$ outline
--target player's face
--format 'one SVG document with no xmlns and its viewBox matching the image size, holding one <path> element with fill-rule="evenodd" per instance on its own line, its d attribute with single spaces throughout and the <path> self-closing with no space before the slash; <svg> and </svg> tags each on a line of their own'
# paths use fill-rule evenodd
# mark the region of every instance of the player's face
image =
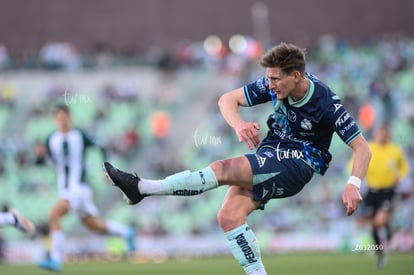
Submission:
<svg viewBox="0 0 414 275">
<path fill-rule="evenodd" d="M 287 98 L 293 92 L 296 87 L 295 75 L 293 73 L 289 75 L 285 74 L 279 67 L 274 67 L 270 68 L 266 68 L 266 73 L 268 80 L 269 84 L 269 88 L 275 92 L 277 96 L 277 99 L 280 100 Z"/>
<path fill-rule="evenodd" d="M 70 129 L 71 121 L 70 114 L 65 111 L 61 110 L 58 110 L 55 114 L 55 119 L 57 126 L 60 131 L 65 132 L 69 130 Z"/>
</svg>

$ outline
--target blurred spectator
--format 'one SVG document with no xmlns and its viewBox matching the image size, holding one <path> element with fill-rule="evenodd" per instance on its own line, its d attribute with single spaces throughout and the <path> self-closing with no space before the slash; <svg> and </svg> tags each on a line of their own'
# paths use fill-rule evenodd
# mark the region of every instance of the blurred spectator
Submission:
<svg viewBox="0 0 414 275">
<path fill-rule="evenodd" d="M 369 90 L 369 98 L 372 100 L 378 99 L 379 103 L 380 113 L 383 115 L 382 119 L 383 123 L 392 123 L 392 121 L 396 116 L 396 111 L 393 100 L 390 88 L 386 80 L 382 74 L 381 76 L 376 78 L 370 83 Z"/>
<path fill-rule="evenodd" d="M 138 133 L 135 129 L 131 128 L 127 128 L 122 134 L 121 137 L 114 138 L 112 142 L 111 143 L 110 147 L 113 152 L 119 154 L 128 159 L 132 158 L 136 154 L 136 150 L 139 148 L 140 142 L 140 137 Z"/>
<path fill-rule="evenodd" d="M 372 136 L 372 131 L 375 123 L 376 117 L 376 112 L 374 108 L 370 102 L 362 104 L 362 105 L 359 110 L 358 117 L 358 119 L 362 129 L 367 133 L 367 137 L 369 140 Z"/>
<path fill-rule="evenodd" d="M 9 82 L 6 82 L 1 88 L 0 103 L 4 104 L 10 107 L 12 107 L 14 104 L 16 97 L 16 89 L 13 83 Z"/>
<path fill-rule="evenodd" d="M 169 133 L 171 124 L 171 119 L 169 113 L 164 111 L 157 111 L 152 114 L 151 119 L 151 130 L 155 140 L 157 144 L 162 146 L 164 142 L 165 139 Z"/>
<path fill-rule="evenodd" d="M 7 68 L 9 64 L 9 57 L 7 49 L 5 45 L 1 44 L 0 45 L 0 70 L 3 70 Z"/>
<path fill-rule="evenodd" d="M 69 43 L 50 42 L 44 45 L 40 50 L 39 56 L 44 68 L 50 70 L 58 70 L 62 69 L 70 71 L 74 71 L 78 70 L 82 68 L 82 59 L 76 48 L 73 44 Z"/>
</svg>

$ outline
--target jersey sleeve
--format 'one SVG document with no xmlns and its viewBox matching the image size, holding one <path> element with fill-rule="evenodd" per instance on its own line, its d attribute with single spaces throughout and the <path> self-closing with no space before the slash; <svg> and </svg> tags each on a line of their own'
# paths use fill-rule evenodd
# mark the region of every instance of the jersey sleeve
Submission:
<svg viewBox="0 0 414 275">
<path fill-rule="evenodd" d="M 85 146 L 86 147 L 95 147 L 100 150 L 104 159 L 106 159 L 107 155 L 107 152 L 104 146 L 102 145 L 89 135 L 86 133 L 82 131 L 81 132 L 84 140 Z"/>
<path fill-rule="evenodd" d="M 36 165 L 49 165 L 51 166 L 55 164 L 55 161 L 52 154 L 50 145 L 50 141 L 51 135 L 49 135 L 44 142 L 38 142 L 40 143 L 36 146 L 42 146 L 40 147 L 44 148 L 44 152 L 39 154 L 36 154 L 35 161 Z"/>
<path fill-rule="evenodd" d="M 244 86 L 243 87 L 243 91 L 245 99 L 248 105 L 248 106 L 252 106 L 270 101 L 272 100 L 272 98 L 266 76 L 265 76 L 261 78 Z"/>
<path fill-rule="evenodd" d="M 344 143 L 348 145 L 354 141 L 357 137 L 361 135 L 361 132 L 356 122 L 350 114 L 341 103 L 339 100 L 331 105 L 328 111 L 328 122 L 332 129 L 337 133 Z"/>
<path fill-rule="evenodd" d="M 399 175 L 398 175 L 400 180 L 405 178 L 408 174 L 409 170 L 409 164 L 402 149 L 402 148 L 397 146 L 396 148 L 398 157 L 397 160 L 398 169 Z"/>
</svg>

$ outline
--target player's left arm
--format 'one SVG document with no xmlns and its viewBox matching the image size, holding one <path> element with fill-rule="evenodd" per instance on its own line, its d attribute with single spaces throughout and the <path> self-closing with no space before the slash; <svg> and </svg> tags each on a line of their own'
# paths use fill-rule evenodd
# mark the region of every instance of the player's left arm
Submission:
<svg viewBox="0 0 414 275">
<path fill-rule="evenodd" d="M 353 161 L 352 165 L 351 176 L 347 183 L 344 191 L 342 197 L 343 202 L 346 208 L 346 213 L 348 217 L 357 210 L 362 199 L 360 192 L 360 185 L 366 174 L 368 169 L 371 157 L 371 151 L 367 142 L 363 136 L 359 135 L 357 138 L 352 141 L 349 145 L 353 152 Z"/>
<path fill-rule="evenodd" d="M 397 147 L 398 149 L 398 156 L 397 160 L 398 170 L 398 181 L 402 180 L 407 176 L 410 169 L 408 160 L 406 158 L 403 150 L 401 147 Z"/>
<path fill-rule="evenodd" d="M 342 104 L 337 96 L 332 96 L 333 102 L 327 110 L 327 119 L 333 129 L 346 145 L 347 144 L 353 151 L 353 161 L 351 165 L 351 175 L 347 182 L 345 189 L 342 196 L 343 203 L 346 208 L 346 215 L 349 216 L 357 210 L 362 199 L 360 192 L 360 186 L 362 181 L 366 175 L 371 157 L 371 151 L 368 143 L 361 133 L 361 132 L 356 122 L 351 115 Z"/>
</svg>

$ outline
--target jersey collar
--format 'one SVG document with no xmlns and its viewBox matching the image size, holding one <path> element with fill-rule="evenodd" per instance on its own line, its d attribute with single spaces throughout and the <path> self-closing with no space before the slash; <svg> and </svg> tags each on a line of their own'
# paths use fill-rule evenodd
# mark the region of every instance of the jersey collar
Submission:
<svg viewBox="0 0 414 275">
<path fill-rule="evenodd" d="M 288 97 L 288 101 L 291 106 L 296 107 L 301 107 L 309 101 L 312 96 L 314 92 L 314 83 L 308 78 L 307 77 L 308 83 L 308 88 L 306 93 L 304 97 L 300 100 L 295 102 L 291 97 Z"/>
</svg>

